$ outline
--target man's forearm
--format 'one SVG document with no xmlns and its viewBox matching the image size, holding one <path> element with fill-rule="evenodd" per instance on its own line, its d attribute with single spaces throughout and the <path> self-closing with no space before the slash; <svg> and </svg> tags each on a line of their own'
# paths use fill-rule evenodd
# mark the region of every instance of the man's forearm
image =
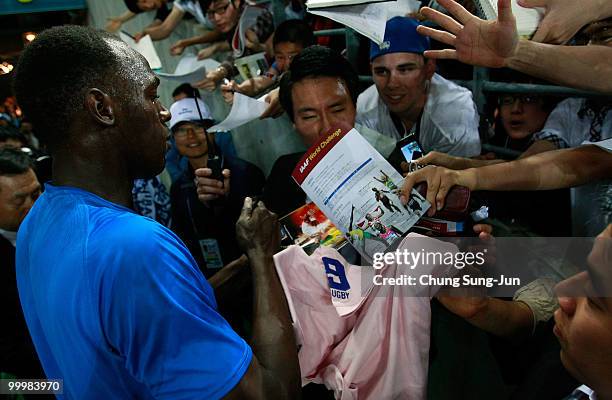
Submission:
<svg viewBox="0 0 612 400">
<path fill-rule="evenodd" d="M 464 170 L 466 185 L 474 190 L 494 190 L 503 191 L 526 190 L 550 190 L 571 187 L 602 179 L 612 178 L 612 154 L 595 146 L 591 145 L 572 149 L 567 149 L 547 152 L 514 161 L 478 168 Z"/>
<path fill-rule="evenodd" d="M 153 26 L 147 27 L 149 28 L 144 29 L 144 33 L 149 35 L 153 41 L 162 40 L 169 36 L 171 32 L 166 29 L 165 28 L 164 24 L 162 23 L 161 25 Z"/>
<path fill-rule="evenodd" d="M 515 341 L 519 341 L 529 335 L 533 331 L 534 319 L 533 314 L 529 307 L 524 303 L 517 301 L 508 301 L 494 298 L 490 298 L 486 306 L 478 313 L 472 317 L 467 319 L 470 323 L 485 331 L 497 336 L 503 337 Z"/>
<path fill-rule="evenodd" d="M 524 73 L 548 80 L 558 84 L 586 90 L 592 90 L 607 93 L 612 93 L 612 47 L 602 46 L 559 46 L 539 43 L 527 40 L 520 40 L 515 55 L 506 61 L 506 66 Z"/>
<path fill-rule="evenodd" d="M 301 379 L 299 366 L 297 362 L 297 349 L 288 307 L 281 284 L 274 268 L 272 256 L 253 251 L 248 254 L 253 271 L 254 291 L 254 324 L 251 345 L 260 365 L 267 372 L 266 377 L 271 380 L 273 385 L 280 385 L 280 390 L 286 393 L 279 393 L 281 398 L 290 398 L 295 395 L 296 387 L 299 391 Z"/>
<path fill-rule="evenodd" d="M 185 39 L 183 39 L 183 45 L 188 46 L 199 44 L 210 43 L 215 42 L 222 39 L 222 33 L 215 30 L 211 30 L 203 34 Z"/>
</svg>

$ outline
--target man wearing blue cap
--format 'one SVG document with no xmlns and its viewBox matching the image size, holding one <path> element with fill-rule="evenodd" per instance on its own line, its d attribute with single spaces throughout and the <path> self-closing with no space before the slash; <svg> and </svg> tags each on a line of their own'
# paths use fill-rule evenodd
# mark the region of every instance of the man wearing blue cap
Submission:
<svg viewBox="0 0 612 400">
<path fill-rule="evenodd" d="M 372 42 L 370 53 L 372 75 L 375 83 L 359 96 L 357 102 L 357 122 L 383 134 L 399 140 L 412 134 L 425 153 L 433 150 L 459 156 L 470 157 L 480 154 L 480 143 L 478 131 L 478 114 L 472 99 L 471 92 L 447 80 L 435 73 L 435 61 L 423 57 L 422 53 L 430 48 L 429 39 L 416 33 L 417 21 L 407 17 L 395 17 L 387 22 L 384 40 L 380 46 Z"/>
</svg>

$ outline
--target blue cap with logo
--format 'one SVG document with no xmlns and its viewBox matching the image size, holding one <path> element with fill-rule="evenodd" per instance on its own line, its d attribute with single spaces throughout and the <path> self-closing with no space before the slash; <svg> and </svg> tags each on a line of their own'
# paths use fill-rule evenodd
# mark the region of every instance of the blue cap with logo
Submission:
<svg viewBox="0 0 612 400">
<path fill-rule="evenodd" d="M 370 62 L 378 57 L 386 54 L 404 52 L 421 54 L 425 51 L 430 49 L 430 42 L 428 37 L 418 34 L 416 28 L 420 23 L 416 20 L 411 18 L 398 16 L 387 21 L 385 30 L 384 39 L 380 46 L 371 41 L 370 54 Z"/>
</svg>

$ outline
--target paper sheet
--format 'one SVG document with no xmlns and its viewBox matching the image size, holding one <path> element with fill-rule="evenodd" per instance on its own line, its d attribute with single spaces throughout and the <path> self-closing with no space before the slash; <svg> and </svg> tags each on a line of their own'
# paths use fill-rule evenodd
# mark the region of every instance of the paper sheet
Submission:
<svg viewBox="0 0 612 400">
<path fill-rule="evenodd" d="M 517 0 L 512 0 L 511 3 L 512 11 L 516 19 L 517 30 L 519 35 L 528 38 L 536 31 L 543 16 L 545 10 L 542 8 L 525 8 L 518 5 Z M 496 19 L 498 15 L 497 0 L 481 0 L 480 3 L 485 16 L 490 20 Z"/>
<path fill-rule="evenodd" d="M 386 21 L 396 16 L 403 16 L 410 13 L 418 11 L 420 4 L 414 0 L 398 0 L 394 1 L 388 1 L 379 3 L 375 3 L 327 8 L 308 9 L 309 13 L 325 17 L 333 20 L 349 27 L 380 45 L 384 41 L 384 36 Z"/>
<path fill-rule="evenodd" d="M 145 57 L 149 64 L 150 68 L 154 70 L 162 68 L 162 64 L 151 39 L 149 35 L 143 36 L 137 44 L 130 36 L 120 31 L 119 33 L 120 38 L 132 48 L 138 52 Z"/>
<path fill-rule="evenodd" d="M 192 84 L 201 80 L 204 79 L 206 71 L 212 70 L 218 67 L 220 63 L 212 59 L 198 60 L 196 55 L 188 54 L 181 58 L 173 73 L 156 72 L 157 75 L 166 79 L 178 82 L 179 83 L 188 83 Z"/>
<path fill-rule="evenodd" d="M 239 93 L 235 93 L 231 110 L 225 120 L 208 129 L 209 132 L 228 131 L 245 124 L 259 117 L 266 109 L 269 105 L 265 101 L 265 95 L 258 99 L 252 98 Z"/>
</svg>

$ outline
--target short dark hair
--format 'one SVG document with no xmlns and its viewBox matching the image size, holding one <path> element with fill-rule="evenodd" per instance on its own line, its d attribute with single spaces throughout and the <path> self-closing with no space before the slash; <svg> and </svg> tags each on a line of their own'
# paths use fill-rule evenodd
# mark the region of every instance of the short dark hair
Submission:
<svg viewBox="0 0 612 400">
<path fill-rule="evenodd" d="M 212 3 L 220 0 L 190 0 L 190 1 L 199 3 L 200 7 L 201 8 L 203 13 L 205 14 Z M 245 1 L 244 0 L 229 0 L 229 1 L 233 6 L 237 8 L 241 8 L 245 3 Z M 234 5 L 236 1 L 238 1 L 238 6 Z"/>
<path fill-rule="evenodd" d="M 20 141 L 24 146 L 28 144 L 28 140 L 26 138 L 18 129 L 14 127 L 9 125 L 10 126 L 0 126 L 0 143 L 5 142 L 12 139 Z"/>
<path fill-rule="evenodd" d="M 174 97 L 178 95 L 179 94 L 184 93 L 187 97 L 192 98 L 201 98 L 199 91 L 191 86 L 189 83 L 183 83 L 175 88 L 172 93 L 172 97 Z"/>
<path fill-rule="evenodd" d="M 138 0 L 124 0 L 124 2 L 129 11 L 130 11 L 135 14 L 139 14 L 140 13 L 144 11 L 140 9 L 137 4 L 138 2 Z"/>
<path fill-rule="evenodd" d="M 119 57 L 107 41 L 119 39 L 107 33 L 82 26 L 66 25 L 51 28 L 40 33 L 36 39 L 24 49 L 17 66 L 14 81 L 14 88 L 18 101 L 24 112 L 36 127 L 40 140 L 52 150 L 67 137 L 75 114 L 84 108 L 83 99 L 87 90 L 96 87 L 110 94 L 117 93 L 116 85 L 121 64 Z"/>
<path fill-rule="evenodd" d="M 292 88 L 295 83 L 307 78 L 326 77 L 339 78 L 343 80 L 346 85 L 352 100 L 355 105 L 357 101 L 358 91 L 358 75 L 348 61 L 336 51 L 326 47 L 315 45 L 305 49 L 292 60 L 288 71 L 284 73 L 280 81 L 279 98 L 282 106 L 292 121 L 294 121 L 292 96 Z"/>
<path fill-rule="evenodd" d="M 273 42 L 273 47 L 280 43 L 287 42 L 296 43 L 302 45 L 303 48 L 309 47 L 315 43 L 314 33 L 308 24 L 301 20 L 294 19 L 290 20 L 287 20 L 278 25 L 274 33 Z"/>
<path fill-rule="evenodd" d="M 25 173 L 30 169 L 33 169 L 33 160 L 25 153 L 19 149 L 5 148 L 0 150 L 0 176 L 11 175 L 17 175 Z"/>
</svg>

